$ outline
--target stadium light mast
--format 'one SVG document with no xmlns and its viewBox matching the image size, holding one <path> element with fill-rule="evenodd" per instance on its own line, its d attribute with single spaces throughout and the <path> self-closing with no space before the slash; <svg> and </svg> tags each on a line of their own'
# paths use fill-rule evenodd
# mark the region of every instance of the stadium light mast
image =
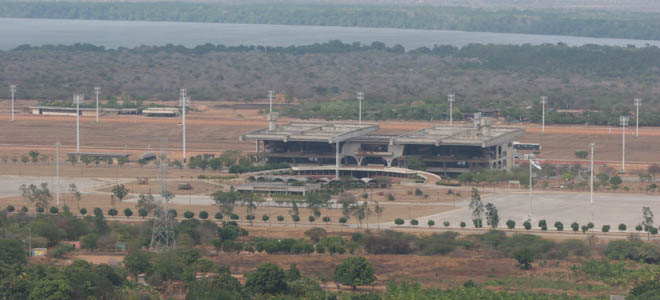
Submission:
<svg viewBox="0 0 660 300">
<path fill-rule="evenodd" d="M 80 104 L 84 102 L 83 98 L 85 97 L 81 94 L 74 94 L 74 98 L 73 100 L 76 105 L 76 152 L 80 153 Z"/>
<path fill-rule="evenodd" d="M 620 123 L 622 127 L 622 173 L 625 173 L 625 143 L 626 129 L 626 125 L 627 127 L 629 121 L 629 117 L 627 116 L 620 116 Z"/>
<path fill-rule="evenodd" d="M 544 134 L 545 122 L 545 106 L 547 103 L 547 96 L 541 96 L 541 100 L 540 102 L 542 105 L 542 134 Z"/>
<path fill-rule="evenodd" d="M 364 98 L 364 93 L 362 92 L 358 92 L 357 94 L 357 98 L 359 102 L 359 124 L 363 123 L 362 122 L 362 102 Z"/>
<path fill-rule="evenodd" d="M 96 124 L 99 124 L 99 96 L 101 88 L 97 86 L 95 87 L 94 88 L 94 92 L 96 96 Z"/>
<path fill-rule="evenodd" d="M 593 204 L 593 198 L 594 170 L 594 149 L 595 143 L 592 142 L 590 145 L 591 147 L 591 158 L 590 167 L 591 171 L 590 178 L 590 204 Z"/>
<path fill-rule="evenodd" d="M 274 94 L 273 90 L 269 90 L 268 92 L 269 102 L 269 113 L 271 113 L 272 115 L 273 109 L 273 94 Z"/>
<path fill-rule="evenodd" d="M 529 160 L 529 201 L 528 216 L 529 220 L 532 220 L 533 212 L 532 206 L 533 184 L 533 167 L 538 169 L 539 170 L 543 169 L 535 162 L 534 161 L 534 156 L 530 153 Z"/>
<path fill-rule="evenodd" d="M 15 95 L 16 89 L 16 85 L 12 84 L 11 86 L 10 84 L 11 102 L 11 121 L 13 122 L 15 120 L 14 117 Z"/>
<path fill-rule="evenodd" d="M 186 160 L 186 106 L 190 105 L 190 98 L 186 96 L 186 89 L 181 88 L 183 89 L 180 89 L 180 102 L 182 109 L 182 136 L 183 146 L 182 150 L 183 150 L 182 154 L 184 163 Z"/>
<path fill-rule="evenodd" d="M 453 103 L 455 100 L 455 96 L 454 94 L 450 94 L 448 95 L 449 109 L 449 125 L 452 126 L 453 126 Z"/>
<path fill-rule="evenodd" d="M 641 105 L 642 99 L 640 98 L 635 98 L 634 100 L 634 104 L 636 107 L 636 137 L 640 136 L 639 135 L 639 108 Z"/>
<path fill-rule="evenodd" d="M 59 161 L 60 155 L 59 153 L 60 151 L 61 142 L 56 142 L 56 205 L 59 209 L 60 205 L 60 159 Z"/>
</svg>

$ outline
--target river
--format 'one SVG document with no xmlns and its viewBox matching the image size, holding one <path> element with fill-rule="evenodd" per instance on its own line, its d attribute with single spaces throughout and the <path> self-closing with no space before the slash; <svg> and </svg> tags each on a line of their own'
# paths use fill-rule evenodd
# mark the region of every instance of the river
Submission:
<svg viewBox="0 0 660 300">
<path fill-rule="evenodd" d="M 650 44 L 660 47 L 660 41 L 652 41 L 605 38 L 499 33 L 471 32 L 436 30 L 411 30 L 405 29 L 315 26 L 205 23 L 127 21 L 79 20 L 57 19 L 22 19 L 0 18 L 0 49 L 7 50 L 25 44 L 34 45 L 70 45 L 76 43 L 88 43 L 109 48 L 172 44 L 190 47 L 206 43 L 230 45 L 255 45 L 278 46 L 303 45 L 326 42 L 330 40 L 340 40 L 344 42 L 353 42 L 370 43 L 374 41 L 380 41 L 390 46 L 398 44 L 410 49 L 437 44 L 460 46 L 472 43 L 493 44 L 537 44 L 562 42 L 574 46 L 592 44 L 622 46 L 633 45 L 640 47 Z"/>
</svg>

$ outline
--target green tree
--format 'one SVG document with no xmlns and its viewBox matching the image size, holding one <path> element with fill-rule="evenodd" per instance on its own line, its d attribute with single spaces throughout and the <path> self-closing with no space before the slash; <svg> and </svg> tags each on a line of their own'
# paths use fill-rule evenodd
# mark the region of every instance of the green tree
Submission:
<svg viewBox="0 0 660 300">
<path fill-rule="evenodd" d="M 650 240 L 650 228 L 654 227 L 654 222 L 653 217 L 654 219 L 653 213 L 650 208 L 651 207 L 644 206 L 642 209 L 643 214 L 643 218 L 642 225 L 643 226 L 645 231 L 647 231 L 648 235 L 648 239 Z"/>
<path fill-rule="evenodd" d="M 48 183 L 42 182 L 39 187 L 31 183 L 28 187 L 24 184 L 19 187 L 23 197 L 30 201 L 32 203 L 36 202 L 36 205 L 38 208 L 45 209 L 53 198 L 48 187 Z"/>
<path fill-rule="evenodd" d="M 17 263 L 24 264 L 27 262 L 26 255 L 26 251 L 24 250 L 24 246 L 20 240 L 0 238 L 0 261 L 6 264 L 13 264 Z"/>
<path fill-rule="evenodd" d="M 29 152 L 28 155 L 33 163 L 37 163 L 39 160 L 39 152 L 33 150 Z"/>
<path fill-rule="evenodd" d="M 68 300 L 72 299 L 73 288 L 69 284 L 66 279 L 57 277 L 48 277 L 41 279 L 35 281 L 32 288 L 29 293 L 28 300 Z"/>
<path fill-rule="evenodd" d="M 308 207 L 312 212 L 315 217 L 321 216 L 321 212 L 320 209 L 323 208 L 328 207 L 331 198 L 330 194 L 326 193 L 316 192 L 312 192 L 305 195 L 305 201 Z"/>
<path fill-rule="evenodd" d="M 238 193 L 232 190 L 228 192 L 217 191 L 212 194 L 211 195 L 213 199 L 220 208 L 222 214 L 226 215 L 230 215 L 233 211 L 234 207 L 239 199 Z"/>
<path fill-rule="evenodd" d="M 118 199 L 119 199 L 120 202 L 128 195 L 129 191 L 123 184 L 121 184 L 113 186 L 112 190 L 112 195 Z"/>
<path fill-rule="evenodd" d="M 123 212 L 126 217 L 131 217 L 133 214 L 132 210 L 129 208 L 125 208 Z"/>
<path fill-rule="evenodd" d="M 271 263 L 265 263 L 258 266 L 257 271 L 247 274 L 247 279 L 245 285 L 245 287 L 256 293 L 263 294 L 280 294 L 286 292 L 287 288 L 285 272 L 279 267 Z"/>
<path fill-rule="evenodd" d="M 334 274 L 334 280 L 338 283 L 350 286 L 355 290 L 357 286 L 369 284 L 376 280 L 371 263 L 363 257 L 349 257 L 344 260 L 342 264 L 338 265 L 335 269 Z"/>
<path fill-rule="evenodd" d="M 531 249 L 527 247 L 524 247 L 514 251 L 513 255 L 516 260 L 517 260 L 518 264 L 519 267 L 524 270 L 528 270 L 532 268 L 532 263 L 536 258 L 536 253 Z"/>
<path fill-rule="evenodd" d="M 81 244 L 82 248 L 91 250 L 95 250 L 97 247 L 98 239 L 98 235 L 94 233 L 91 233 L 81 237 Z"/>
<path fill-rule="evenodd" d="M 151 257 L 149 253 L 141 250 L 137 250 L 129 253 L 124 257 L 123 262 L 127 272 L 135 278 L 136 282 L 139 274 L 145 273 L 150 270 L 152 266 L 150 260 Z"/>
<path fill-rule="evenodd" d="M 494 204 L 490 203 L 489 203 L 485 206 L 486 210 L 486 216 L 487 224 L 493 228 L 497 228 L 499 223 L 499 216 L 498 211 Z"/>
<path fill-rule="evenodd" d="M 469 203 L 469 208 L 472 209 L 472 216 L 476 219 L 480 220 L 481 221 L 483 216 L 484 210 L 484 206 L 482 201 L 481 200 L 480 194 L 477 188 L 472 188 L 472 195 L 470 205 Z"/>
</svg>

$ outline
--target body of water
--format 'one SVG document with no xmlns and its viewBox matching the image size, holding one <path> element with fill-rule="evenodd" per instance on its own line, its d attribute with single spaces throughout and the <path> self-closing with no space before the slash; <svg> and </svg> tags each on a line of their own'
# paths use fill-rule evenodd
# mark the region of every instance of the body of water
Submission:
<svg viewBox="0 0 660 300">
<path fill-rule="evenodd" d="M 433 30 L 415 30 L 380 28 L 339 27 L 325 26 L 302 26 L 247 24 L 125 21 L 47 19 L 22 19 L 0 18 L 0 49 L 5 50 L 12 49 L 23 44 L 36 45 L 69 45 L 77 43 L 88 43 L 109 48 L 173 44 L 191 47 L 207 43 L 229 45 L 254 45 L 277 46 L 306 45 L 336 40 L 349 43 L 354 42 L 369 43 L 379 41 L 391 46 L 399 43 L 407 49 L 412 49 L 424 46 L 430 47 L 436 44 L 460 46 L 472 43 L 493 44 L 537 44 L 562 42 L 574 46 L 592 44 L 622 46 L 633 45 L 640 47 L 650 44 L 660 47 L 660 41 L 542 35 L 472 32 Z"/>
</svg>

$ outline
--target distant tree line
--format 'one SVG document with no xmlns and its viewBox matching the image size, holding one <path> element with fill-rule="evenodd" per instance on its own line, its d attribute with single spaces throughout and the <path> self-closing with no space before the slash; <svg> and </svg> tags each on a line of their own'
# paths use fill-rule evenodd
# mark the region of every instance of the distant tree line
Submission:
<svg viewBox="0 0 660 300">
<path fill-rule="evenodd" d="M 179 87 L 186 87 L 194 100 L 239 99 L 248 101 L 265 98 L 266 85 L 286 95 L 288 101 L 302 104 L 283 110 L 286 115 L 303 118 L 357 119 L 357 103 L 354 99 L 356 91 L 365 91 L 364 118 L 373 120 L 392 119 L 436 120 L 448 118 L 446 94 L 455 92 L 454 118 L 459 119 L 476 111 L 494 110 L 507 119 L 537 121 L 541 119 L 540 95 L 549 96 L 546 117 L 547 124 L 578 124 L 617 125 L 619 115 L 633 113 L 632 99 L 638 96 L 644 100 L 640 116 L 640 125 L 660 125 L 658 110 L 657 87 L 660 80 L 660 49 L 656 47 L 615 47 L 591 45 L 572 47 L 562 44 L 528 45 L 489 45 L 473 44 L 460 48 L 444 45 L 407 50 L 399 45 L 389 47 L 379 42 L 365 44 L 332 41 L 320 44 L 284 47 L 202 45 L 192 48 L 174 45 L 111 49 L 85 44 L 34 47 L 25 45 L 9 51 L 0 51 L 0 58 L 5 64 L 0 67 L 0 85 L 19 84 L 18 99 L 49 99 L 51 103 L 61 103 L 50 99 L 69 99 L 74 92 L 90 92 L 94 84 L 102 87 L 102 96 L 110 107 L 140 107 L 145 99 L 176 100 Z M 583 112 L 562 112 L 561 109 L 583 109 Z"/>
<path fill-rule="evenodd" d="M 196 22 L 341 26 L 364 27 L 382 27 L 416 29 L 431 29 L 494 32 L 560 35 L 640 39 L 660 39 L 660 14 L 654 13 L 626 12 L 615 12 L 592 10 L 546 10 L 488 9 L 460 7 L 443 7 L 423 5 L 408 6 L 402 5 L 365 6 L 359 5 L 278 4 L 249 4 L 237 5 L 163 2 L 159 3 L 121 3 L 41 2 L 5 2 L 0 7 L 0 17 L 26 18 L 88 19 L 115 20 L 175 21 Z"/>
</svg>

